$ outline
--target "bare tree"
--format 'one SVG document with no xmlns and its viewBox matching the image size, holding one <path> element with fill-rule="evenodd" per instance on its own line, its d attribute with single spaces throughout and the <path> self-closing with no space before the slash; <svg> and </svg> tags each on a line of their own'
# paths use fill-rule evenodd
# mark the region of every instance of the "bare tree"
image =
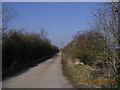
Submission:
<svg viewBox="0 0 120 90">
<path fill-rule="evenodd" d="M 103 7 L 98 9 L 96 14 L 93 13 L 94 17 L 94 23 L 92 23 L 92 30 L 94 30 L 103 34 L 104 36 L 104 38 L 107 42 L 108 46 L 110 49 L 112 53 L 111 54 L 107 54 L 107 47 L 104 48 L 104 53 L 106 53 L 105 56 L 107 57 L 109 57 L 112 58 L 107 60 L 106 58 L 107 61 L 105 62 L 110 64 L 111 71 L 112 69 L 113 71 L 114 72 L 109 75 L 108 76 L 110 77 L 114 75 L 114 77 L 117 77 L 118 75 L 119 59 L 116 49 L 116 46 L 117 48 L 120 44 L 118 41 L 119 41 L 120 37 L 120 29 L 119 31 L 120 26 L 119 25 L 120 13 L 119 4 L 120 6 L 119 2 L 109 2 L 111 3 L 106 3 L 102 4 L 103 6 Z"/>
<path fill-rule="evenodd" d="M 42 27 L 40 30 L 40 38 L 44 39 L 47 38 L 47 33 Z"/>
<path fill-rule="evenodd" d="M 120 0 L 117 1 L 119 2 L 107 3 L 108 4 L 112 6 L 112 10 L 114 15 L 115 16 L 117 15 L 118 21 L 117 20 L 118 24 L 118 35 L 119 47 L 120 49 L 120 39 L 119 41 L 120 37 Z M 115 17 L 114 17 L 114 18 L 115 18 Z"/>
<path fill-rule="evenodd" d="M 2 7 L 2 31 L 3 31 L 7 29 L 8 29 L 8 24 L 9 26 L 10 21 L 14 19 L 17 13 L 13 10 L 14 9 L 8 6 L 3 4 Z"/>
</svg>

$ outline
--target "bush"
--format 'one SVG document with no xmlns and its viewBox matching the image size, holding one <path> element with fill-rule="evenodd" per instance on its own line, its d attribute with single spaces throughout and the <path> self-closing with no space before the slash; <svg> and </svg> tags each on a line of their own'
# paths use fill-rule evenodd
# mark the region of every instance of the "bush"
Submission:
<svg viewBox="0 0 120 90">
<path fill-rule="evenodd" d="M 26 34 L 22 32 L 16 31 L 11 31 L 7 34 L 4 34 L 3 36 L 2 49 L 3 53 L 2 62 L 3 72 L 5 71 L 3 70 L 11 69 L 15 69 L 15 68 L 20 66 L 21 64 L 21 67 L 29 62 L 31 62 L 34 58 L 34 60 L 40 58 L 41 58 L 52 55 L 58 52 L 58 47 L 55 46 L 51 44 L 49 39 L 45 36 L 39 37 L 42 35 L 40 34 L 29 34 L 31 33 Z"/>
<path fill-rule="evenodd" d="M 92 65 L 96 64 L 97 61 L 104 61 L 102 62 L 108 61 L 108 58 L 110 62 L 111 59 L 109 58 L 111 58 L 113 53 L 112 52 L 109 46 L 107 41 L 103 35 L 101 33 L 93 31 L 88 31 L 90 32 L 80 33 L 79 33 L 74 36 L 74 40 L 67 46 L 65 47 L 63 51 L 65 52 L 65 51 L 67 52 L 68 50 L 68 52 L 72 57 L 73 59 L 76 58 L 85 63 L 85 64 Z M 70 49 L 72 53 L 69 53 Z"/>
<path fill-rule="evenodd" d="M 119 75 L 120 68 L 117 68 L 116 67 L 117 65 L 117 64 L 113 62 L 116 62 L 118 60 L 115 54 L 117 53 L 117 52 L 110 44 L 108 40 L 104 37 L 102 33 L 93 31 L 88 31 L 90 32 L 80 33 L 76 34 L 74 37 L 73 41 L 66 46 L 65 47 L 63 50 L 63 67 L 69 69 L 63 69 L 66 71 L 69 78 L 72 79 L 73 82 L 75 82 L 75 85 L 79 85 L 76 87 L 81 87 L 82 84 L 85 86 L 87 84 L 88 84 L 88 87 L 97 87 L 97 86 L 101 88 L 110 87 L 118 87 L 119 83 L 120 80 Z M 79 84 L 81 83 L 79 81 L 81 77 L 87 79 L 99 79 L 97 78 L 104 79 L 102 78 L 109 79 L 114 79 L 117 81 L 114 83 L 110 82 L 106 83 L 86 83 Z M 79 64 L 78 67 L 74 67 L 75 63 L 75 61 L 79 61 L 78 60 L 82 62 L 87 65 L 83 65 Z M 118 56 L 120 54 L 118 50 Z M 116 72 L 116 68 L 117 69 L 117 74 Z"/>
</svg>

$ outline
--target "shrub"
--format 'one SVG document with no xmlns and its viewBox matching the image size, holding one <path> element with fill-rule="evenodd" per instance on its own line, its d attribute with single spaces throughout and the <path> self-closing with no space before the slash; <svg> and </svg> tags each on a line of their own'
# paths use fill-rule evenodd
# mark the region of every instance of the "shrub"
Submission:
<svg viewBox="0 0 120 90">
<path fill-rule="evenodd" d="M 82 78 L 81 77 L 89 79 L 93 78 L 94 79 L 103 78 L 110 79 L 114 79 L 117 81 L 114 83 L 110 83 L 112 82 L 97 84 L 98 83 L 91 84 L 93 83 L 88 83 L 88 86 L 91 87 L 96 87 L 98 86 L 102 88 L 103 87 L 118 87 L 118 86 L 120 83 L 119 73 L 120 69 L 119 67 L 115 67 L 118 65 L 116 63 L 118 59 L 117 60 L 116 54 L 117 52 L 107 39 L 105 38 L 101 32 L 89 31 L 90 32 L 80 33 L 76 34 L 74 37 L 73 41 L 66 46 L 65 47 L 63 50 L 63 61 L 62 61 L 65 68 L 69 68 L 70 69 L 66 69 L 66 71 L 70 77 L 70 80 L 72 77 L 73 82 L 78 82 L 74 84 L 79 84 L 77 87 L 81 87 L 81 86 L 79 83 L 78 78 Z M 73 66 L 75 62 L 74 63 L 75 59 L 77 61 L 79 60 L 85 64 L 87 65 L 81 65 L 75 68 Z M 85 85 L 87 84 L 83 83 L 81 84 Z M 119 52 L 118 50 L 118 54 L 119 56 Z M 117 68 L 117 73 L 116 71 Z M 73 74 L 74 71 L 74 76 Z M 74 79 L 77 78 L 76 80 Z"/>
<path fill-rule="evenodd" d="M 85 63 L 85 64 L 92 65 L 96 64 L 96 62 L 101 61 L 105 62 L 109 60 L 110 61 L 112 61 L 111 57 L 113 56 L 113 53 L 110 48 L 106 39 L 102 34 L 103 33 L 92 31 L 88 31 L 90 32 L 80 33 L 76 34 L 74 37 L 74 39 L 69 45 L 65 47 L 63 51 L 66 52 L 67 52 L 73 57 L 71 58 L 76 58 Z M 70 51 L 73 53 L 68 52 Z M 70 47 L 71 45 L 71 49 Z"/>
<path fill-rule="evenodd" d="M 18 31 L 14 31 L 16 30 L 12 31 L 11 31 L 7 34 L 3 36 L 2 49 L 3 53 L 2 62 L 3 72 L 5 71 L 3 70 L 11 69 L 15 69 L 15 68 L 20 66 L 21 64 L 21 68 L 24 63 L 24 65 L 27 64 L 29 62 L 31 62 L 31 60 L 41 58 L 52 55 L 58 52 L 58 47 L 55 46 L 51 44 L 49 39 L 45 36 L 44 35 L 41 39 L 40 34 L 32 34 L 28 33 L 28 34 Z"/>
</svg>

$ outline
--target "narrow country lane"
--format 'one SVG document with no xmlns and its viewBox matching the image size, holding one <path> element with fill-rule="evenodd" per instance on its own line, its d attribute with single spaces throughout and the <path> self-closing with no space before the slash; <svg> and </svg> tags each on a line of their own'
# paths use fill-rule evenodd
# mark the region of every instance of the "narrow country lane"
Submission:
<svg viewBox="0 0 120 90">
<path fill-rule="evenodd" d="M 50 59 L 42 63 L 38 64 L 38 66 L 34 67 L 23 73 L 17 76 L 12 77 L 5 80 L 4 80 L 2 84 L 3 84 L 3 88 L 72 88 L 72 87 L 69 83 L 69 82 L 65 76 L 63 75 L 61 61 L 61 53 L 58 53 L 57 55 Z"/>
</svg>

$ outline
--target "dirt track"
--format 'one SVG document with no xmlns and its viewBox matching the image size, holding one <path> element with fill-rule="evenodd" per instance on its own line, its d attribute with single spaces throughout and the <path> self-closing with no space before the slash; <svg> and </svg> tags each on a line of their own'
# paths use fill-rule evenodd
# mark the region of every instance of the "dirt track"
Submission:
<svg viewBox="0 0 120 90">
<path fill-rule="evenodd" d="M 62 72 L 61 59 L 61 55 L 59 52 L 59 54 L 48 60 L 42 63 L 38 64 L 38 66 L 32 68 L 16 76 L 9 78 L 4 81 L 3 82 L 3 88 L 72 88 L 72 87 L 69 83 L 67 79 L 63 74 Z"/>
</svg>

